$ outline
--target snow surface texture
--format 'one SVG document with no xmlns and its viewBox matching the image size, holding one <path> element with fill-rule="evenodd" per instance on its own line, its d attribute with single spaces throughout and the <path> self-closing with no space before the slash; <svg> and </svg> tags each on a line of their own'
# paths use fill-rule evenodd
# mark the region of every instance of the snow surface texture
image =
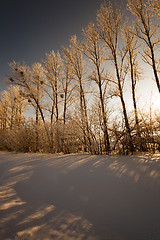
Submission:
<svg viewBox="0 0 160 240">
<path fill-rule="evenodd" d="M 66 155 L 34 154 L 10 153 L 0 152 L 0 240 L 51 240 L 49 239 L 62 240 L 160 240 L 160 155 L 124 156 L 93 156 L 85 154 L 81 155 Z"/>
</svg>

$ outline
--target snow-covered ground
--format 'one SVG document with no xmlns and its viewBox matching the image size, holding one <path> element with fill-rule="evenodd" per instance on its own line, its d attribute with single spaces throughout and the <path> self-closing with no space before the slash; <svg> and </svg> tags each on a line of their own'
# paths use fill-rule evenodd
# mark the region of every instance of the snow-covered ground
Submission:
<svg viewBox="0 0 160 240">
<path fill-rule="evenodd" d="M 77 155 L 66 155 L 34 154 L 10 153 L 0 152 L 0 239 L 5 240 L 15 239 L 22 240 L 49 240 L 51 239 L 58 240 L 160 240 L 160 155 L 124 156 L 93 156 L 85 154 Z"/>
</svg>

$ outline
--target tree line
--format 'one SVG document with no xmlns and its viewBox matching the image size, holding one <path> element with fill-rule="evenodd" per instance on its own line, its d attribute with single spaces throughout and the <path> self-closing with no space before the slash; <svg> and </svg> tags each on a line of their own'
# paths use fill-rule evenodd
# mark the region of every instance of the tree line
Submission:
<svg viewBox="0 0 160 240">
<path fill-rule="evenodd" d="M 160 94 L 159 44 L 160 46 L 159 30 L 160 6 L 159 0 L 128 0 L 127 6 L 127 10 L 130 14 L 130 18 L 125 17 L 125 14 L 119 6 L 104 2 L 97 12 L 97 16 L 96 23 L 89 23 L 87 27 L 83 30 L 83 35 L 82 40 L 78 40 L 75 34 L 70 39 L 69 46 L 63 46 L 60 51 L 47 53 L 45 59 L 30 66 L 18 63 L 14 61 L 10 63 L 11 73 L 7 78 L 10 83 L 10 87 L 1 93 L 0 104 L 0 147 L 2 150 L 17 151 L 26 151 L 59 153 L 86 152 L 93 154 L 108 154 L 112 153 L 127 154 L 137 151 L 150 151 L 154 152 L 160 150 L 159 119 L 158 113 L 153 116 L 152 109 L 149 114 L 142 113 L 137 105 L 136 89 L 137 83 L 143 76 L 140 64 L 143 60 L 146 68 L 150 68 L 153 73 L 155 83 Z M 127 102 L 124 95 L 124 86 L 129 80 L 132 99 L 133 110 L 131 115 L 127 110 Z M 115 98 L 119 99 L 121 113 L 117 112 L 113 114 L 110 104 Z M 28 108 L 34 110 L 34 117 L 26 117 L 25 113 Z"/>
</svg>

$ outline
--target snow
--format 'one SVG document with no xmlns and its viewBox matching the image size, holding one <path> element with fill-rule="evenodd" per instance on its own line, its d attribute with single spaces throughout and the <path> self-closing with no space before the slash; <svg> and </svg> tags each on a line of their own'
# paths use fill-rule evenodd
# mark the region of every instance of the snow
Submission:
<svg viewBox="0 0 160 240">
<path fill-rule="evenodd" d="M 94 156 L 86 154 L 58 155 L 47 154 L 21 153 L 12 153 L 0 152 L 0 239 L 3 240 L 51 240 L 49 239 L 62 240 L 145 240 L 149 239 L 160 240 L 160 155 L 106 156 Z"/>
</svg>

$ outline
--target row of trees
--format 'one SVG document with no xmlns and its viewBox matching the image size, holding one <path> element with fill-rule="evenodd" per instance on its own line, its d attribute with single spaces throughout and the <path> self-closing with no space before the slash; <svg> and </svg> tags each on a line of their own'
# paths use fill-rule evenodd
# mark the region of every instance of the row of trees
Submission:
<svg viewBox="0 0 160 240">
<path fill-rule="evenodd" d="M 97 13 L 97 20 L 96 24 L 90 23 L 83 31 L 83 38 L 81 42 L 75 36 L 71 36 L 69 47 L 62 47 L 61 52 L 57 52 L 53 51 L 46 55 L 46 59 L 39 63 L 35 63 L 30 67 L 24 64 L 20 64 L 15 62 L 10 63 L 12 72 L 8 78 L 12 86 L 1 94 L 0 107 L 0 111 L 1 145 L 3 149 L 13 150 L 28 151 L 62 152 L 67 153 L 81 151 L 89 152 L 93 154 L 110 153 L 114 151 L 125 154 L 129 152 L 155 150 L 160 148 L 158 116 L 155 116 L 154 121 L 151 113 L 149 117 L 140 113 L 137 106 L 136 91 L 136 85 L 138 80 L 143 77 L 139 66 L 142 59 L 153 70 L 154 80 L 160 93 L 159 70 L 159 44 L 160 42 L 158 21 L 160 14 L 160 8 L 159 1 L 155 0 L 145 2 L 144 0 L 128 0 L 127 8 L 133 16 L 133 22 L 124 18 L 121 8 L 114 7 L 111 3 L 103 3 Z M 134 110 L 132 114 L 128 113 L 124 96 L 124 88 L 126 81 L 130 81 L 131 90 Z M 119 98 L 121 110 L 121 114 L 117 112 L 117 118 L 113 113 L 110 104 L 113 98 Z M 28 106 L 33 107 L 35 114 L 35 120 L 25 117 L 25 110 Z"/>
</svg>

